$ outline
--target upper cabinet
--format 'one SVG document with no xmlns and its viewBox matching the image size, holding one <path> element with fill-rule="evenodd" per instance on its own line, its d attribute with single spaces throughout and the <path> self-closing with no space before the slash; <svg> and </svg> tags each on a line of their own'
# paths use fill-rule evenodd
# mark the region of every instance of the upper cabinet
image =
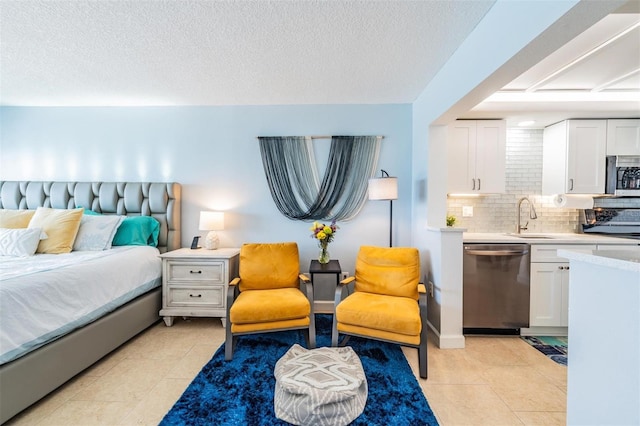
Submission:
<svg viewBox="0 0 640 426">
<path fill-rule="evenodd" d="M 543 195 L 558 194 L 603 194 L 605 190 L 606 156 L 607 138 L 607 120 L 567 120 L 545 128 L 543 139 L 543 178 L 542 191 Z"/>
<path fill-rule="evenodd" d="M 448 140 L 448 193 L 473 194 L 503 193 L 505 189 L 505 172 L 506 122 L 502 120 L 458 120 L 449 127 Z"/>
<path fill-rule="evenodd" d="M 606 154 L 612 156 L 632 155 L 636 156 L 640 155 L 640 119 L 609 119 L 607 122 L 607 143 Z"/>
</svg>

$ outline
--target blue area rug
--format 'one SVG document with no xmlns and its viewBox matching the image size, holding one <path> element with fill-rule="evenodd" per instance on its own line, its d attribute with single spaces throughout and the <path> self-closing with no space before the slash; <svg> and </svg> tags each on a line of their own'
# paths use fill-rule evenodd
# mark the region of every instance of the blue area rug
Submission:
<svg viewBox="0 0 640 426">
<path fill-rule="evenodd" d="M 559 364 L 566 366 L 568 365 L 568 341 L 567 337 L 543 336 L 522 336 L 522 339 L 549 358 Z"/>
<path fill-rule="evenodd" d="M 224 343 L 218 350 L 163 419 L 160 425 L 289 425 L 275 417 L 273 401 L 274 397 L 275 379 L 273 373 L 276 362 L 295 342 L 306 348 L 303 334 L 300 330 L 239 336 L 233 361 L 224 361 Z M 439 425 L 407 361 L 398 345 L 351 337 L 349 344 L 361 359 L 368 383 L 368 398 L 364 411 L 351 425 Z M 331 315 L 316 315 L 317 346 L 330 346 Z"/>
</svg>

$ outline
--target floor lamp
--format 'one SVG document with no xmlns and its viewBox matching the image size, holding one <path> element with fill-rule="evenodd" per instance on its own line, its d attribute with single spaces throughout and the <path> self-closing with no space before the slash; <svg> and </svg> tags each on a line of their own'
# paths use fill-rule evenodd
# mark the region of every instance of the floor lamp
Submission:
<svg viewBox="0 0 640 426">
<path fill-rule="evenodd" d="M 392 247 L 392 213 L 393 209 L 392 204 L 398 197 L 398 192 L 397 177 L 390 177 L 388 173 L 384 170 L 381 170 L 381 177 L 368 179 L 368 196 L 369 200 L 388 200 L 390 203 L 390 213 L 389 236 L 389 247 Z"/>
</svg>

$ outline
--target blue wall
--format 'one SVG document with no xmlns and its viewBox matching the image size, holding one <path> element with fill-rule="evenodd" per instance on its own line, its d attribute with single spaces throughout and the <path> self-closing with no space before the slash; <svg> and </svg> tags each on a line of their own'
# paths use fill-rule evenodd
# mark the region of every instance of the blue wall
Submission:
<svg viewBox="0 0 640 426">
<path fill-rule="evenodd" d="M 245 242 L 298 241 L 303 263 L 317 256 L 317 247 L 309 235 L 309 223 L 288 220 L 277 211 L 266 184 L 256 137 L 268 135 L 384 135 L 378 166 L 399 178 L 399 199 L 394 204 L 394 245 L 410 245 L 412 109 L 410 104 L 390 105 L 249 106 L 235 107 L 0 107 L 0 180 L 34 180 L 175 181 L 183 184 L 183 245 L 187 247 L 193 235 L 204 234 L 197 229 L 199 211 L 208 209 L 227 210 L 227 230 L 220 232 L 221 246 L 236 247 Z M 368 202 L 360 215 L 350 222 L 338 224 L 342 227 L 330 247 L 332 257 L 340 259 L 344 270 L 353 272 L 353 264 L 358 247 L 363 244 L 388 245 L 389 202 Z M 321 171 L 326 161 L 329 140 L 316 140 L 315 144 Z"/>
</svg>

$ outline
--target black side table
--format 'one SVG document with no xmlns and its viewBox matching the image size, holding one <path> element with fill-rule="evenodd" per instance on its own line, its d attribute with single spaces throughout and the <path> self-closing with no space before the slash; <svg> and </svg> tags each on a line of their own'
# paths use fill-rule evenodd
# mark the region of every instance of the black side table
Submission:
<svg viewBox="0 0 640 426">
<path fill-rule="evenodd" d="M 312 260 L 310 264 L 309 271 L 310 278 L 313 284 L 314 282 L 314 274 L 335 274 L 336 278 L 336 287 L 339 283 L 341 278 L 341 273 L 342 273 L 340 264 L 338 260 L 331 260 L 326 264 L 320 264 L 318 260 Z M 333 314 L 333 309 L 329 310 L 323 309 L 314 309 L 315 313 L 329 313 Z M 333 306 L 333 299 L 327 302 L 330 302 Z M 333 294 L 333 291 L 330 293 Z"/>
</svg>

